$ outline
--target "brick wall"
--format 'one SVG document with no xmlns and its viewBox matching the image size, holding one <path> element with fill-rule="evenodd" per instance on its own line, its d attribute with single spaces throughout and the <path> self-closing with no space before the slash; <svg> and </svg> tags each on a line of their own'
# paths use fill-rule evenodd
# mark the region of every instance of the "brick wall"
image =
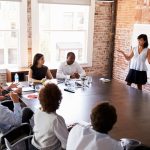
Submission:
<svg viewBox="0 0 150 150">
<path fill-rule="evenodd" d="M 130 48 L 131 44 L 131 40 L 133 29 L 133 25 L 136 23 L 150 23 L 150 0 L 118 0 L 117 7 L 116 27 L 115 43 L 114 51 L 114 57 L 113 74 L 113 78 L 114 78 L 121 81 L 121 82 L 125 82 L 124 81 L 129 69 L 129 62 L 125 60 L 125 58 L 115 50 L 119 49 L 123 50 L 127 52 Z M 150 91 L 150 85 L 148 84 L 143 88 Z"/>
<path fill-rule="evenodd" d="M 112 52 L 112 48 L 111 46 L 113 42 L 112 41 L 112 35 L 113 37 L 112 30 L 112 18 L 113 12 L 112 14 L 113 3 L 109 2 L 96 2 L 96 8 L 94 24 L 94 41 L 93 54 L 92 67 L 85 68 L 87 73 L 90 74 L 96 74 L 102 76 L 110 76 L 111 70 L 110 65 L 112 57 L 111 56 Z M 28 54 L 29 60 L 28 64 L 31 64 L 32 60 L 32 42 L 31 44 L 32 39 L 32 35 L 31 30 L 32 30 L 31 17 L 31 0 L 28 0 L 28 44 L 29 42 L 28 47 L 29 47 Z"/>
<path fill-rule="evenodd" d="M 29 66 L 32 62 L 32 30 L 31 15 L 31 0 L 28 0 L 27 3 L 27 14 L 28 14 L 27 18 L 28 22 L 27 22 L 28 36 L 28 64 Z"/>
<path fill-rule="evenodd" d="M 0 69 L 0 85 L 5 85 L 7 79 L 6 78 L 6 69 Z"/>
<path fill-rule="evenodd" d="M 112 27 L 113 7 L 113 3 L 103 2 L 96 2 L 95 14 L 94 25 L 93 50 L 93 54 L 92 67 L 88 68 L 86 68 L 86 72 L 90 74 L 95 74 L 101 76 L 110 76 L 111 72 L 111 67 L 110 69 L 111 63 L 110 65 L 112 58 L 111 54 L 113 49 L 111 48 L 113 41 L 112 43 L 113 33 Z"/>
</svg>

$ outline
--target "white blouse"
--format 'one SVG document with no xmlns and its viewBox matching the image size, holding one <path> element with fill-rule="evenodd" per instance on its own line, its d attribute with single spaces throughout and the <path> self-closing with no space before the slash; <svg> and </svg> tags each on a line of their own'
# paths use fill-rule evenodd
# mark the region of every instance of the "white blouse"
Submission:
<svg viewBox="0 0 150 150">
<path fill-rule="evenodd" d="M 147 55 L 148 49 L 149 48 L 144 48 L 140 54 L 139 55 L 138 48 L 139 47 L 135 47 L 134 49 L 133 47 L 133 51 L 134 55 L 132 59 L 131 60 L 130 65 L 130 69 L 133 69 L 139 71 L 147 71 L 147 67 L 145 62 L 146 62 Z"/>
<path fill-rule="evenodd" d="M 68 136 L 68 132 L 64 119 L 60 116 L 55 113 L 49 113 L 43 112 L 43 111 L 39 109 L 35 114 L 34 117 L 34 124 L 35 124 L 33 129 L 34 131 L 34 136 L 32 140 L 32 144 L 38 149 L 43 150 L 61 150 L 61 148 L 66 148 L 67 140 Z"/>
<path fill-rule="evenodd" d="M 113 139 L 108 135 L 97 132 L 90 127 L 91 126 L 76 125 L 70 132 L 68 138 L 67 146 L 67 150 L 123 150 L 123 147 L 121 147 L 121 143 Z"/>
</svg>

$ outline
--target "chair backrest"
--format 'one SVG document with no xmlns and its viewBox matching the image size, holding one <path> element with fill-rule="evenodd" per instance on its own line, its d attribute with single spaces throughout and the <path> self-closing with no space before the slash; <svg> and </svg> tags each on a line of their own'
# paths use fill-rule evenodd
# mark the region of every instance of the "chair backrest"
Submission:
<svg viewBox="0 0 150 150">
<path fill-rule="evenodd" d="M 7 139 L 5 138 L 4 137 L 5 143 L 7 150 L 13 150 L 13 149 L 11 145 Z"/>
<path fill-rule="evenodd" d="M 5 138 L 4 137 L 5 143 L 7 150 L 21 150 L 19 149 L 23 150 L 27 150 L 31 148 L 28 147 L 31 147 L 31 142 L 30 142 L 32 137 L 34 136 L 32 135 L 28 135 L 30 136 L 27 136 L 17 141 L 16 140 L 16 144 L 15 142 L 12 146 L 11 143 Z"/>
<path fill-rule="evenodd" d="M 12 112 L 14 109 L 14 105 L 12 100 L 4 100 L 6 101 L 2 101 L 1 104 L 2 105 L 6 107 L 8 107 Z"/>
<path fill-rule="evenodd" d="M 32 129 L 30 125 L 31 124 L 25 123 L 21 124 L 21 125 L 17 127 L 12 129 L 6 133 L 1 137 L 1 149 L 2 149 L 6 148 L 5 141 L 4 139 L 6 138 L 9 142 L 11 145 L 12 145 L 21 139 L 30 135 L 31 135 L 32 131 Z"/>
<path fill-rule="evenodd" d="M 57 69 L 50 69 L 51 73 L 54 79 L 55 78 L 56 78 Z"/>
</svg>

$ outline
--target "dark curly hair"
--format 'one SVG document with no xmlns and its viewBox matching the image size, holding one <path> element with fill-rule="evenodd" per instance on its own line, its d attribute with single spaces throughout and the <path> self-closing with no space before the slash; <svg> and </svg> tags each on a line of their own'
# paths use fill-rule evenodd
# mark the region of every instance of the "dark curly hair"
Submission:
<svg viewBox="0 0 150 150">
<path fill-rule="evenodd" d="M 91 115 L 91 123 L 93 127 L 93 129 L 97 131 L 98 132 L 105 133 L 107 134 L 112 128 L 115 123 L 116 123 L 117 119 L 116 109 L 113 107 L 115 106 L 113 106 L 108 103 L 103 103 L 98 105 L 94 108 L 93 109 Z"/>
<path fill-rule="evenodd" d="M 47 84 L 40 90 L 39 95 L 39 99 L 41 106 L 42 104 L 43 111 L 47 112 L 48 113 L 54 112 L 58 109 L 62 99 L 62 94 L 60 90 L 56 84 L 52 83 L 49 83 Z"/>
</svg>

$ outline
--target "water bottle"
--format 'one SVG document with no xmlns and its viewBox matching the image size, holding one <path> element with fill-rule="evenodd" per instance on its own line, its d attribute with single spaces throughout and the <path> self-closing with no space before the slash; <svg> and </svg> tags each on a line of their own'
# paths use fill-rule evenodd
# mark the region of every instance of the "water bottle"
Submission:
<svg viewBox="0 0 150 150">
<path fill-rule="evenodd" d="M 16 73 L 14 77 L 15 83 L 18 83 L 19 81 L 19 77 L 17 73 Z"/>
</svg>

